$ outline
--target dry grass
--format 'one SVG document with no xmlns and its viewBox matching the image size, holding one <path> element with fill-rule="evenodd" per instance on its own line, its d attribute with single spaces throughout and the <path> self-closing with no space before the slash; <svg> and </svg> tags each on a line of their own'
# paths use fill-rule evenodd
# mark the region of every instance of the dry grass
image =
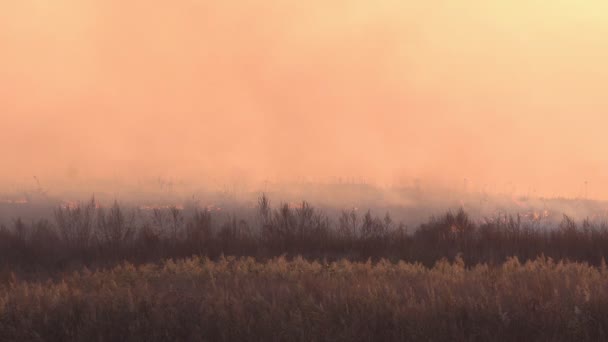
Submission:
<svg viewBox="0 0 608 342">
<path fill-rule="evenodd" d="M 196 257 L 183 260 L 136 266 L 126 263 L 108 270 L 92 272 L 85 270 L 49 282 L 21 281 L 14 276 L 0 285 L 0 340 L 7 341 L 237 341 L 249 340 L 272 341 L 363 341 L 414 340 L 468 341 L 505 340 L 597 341 L 608 339 L 608 273 L 605 267 L 598 268 L 579 263 L 557 262 L 544 258 L 521 264 L 515 257 L 496 267 L 481 265 L 466 269 L 461 258 L 452 263 L 441 261 L 431 268 L 404 262 L 357 263 L 344 260 L 328 263 L 295 259 L 276 258 L 260 263 L 251 258 L 222 258 L 215 262 Z"/>
</svg>

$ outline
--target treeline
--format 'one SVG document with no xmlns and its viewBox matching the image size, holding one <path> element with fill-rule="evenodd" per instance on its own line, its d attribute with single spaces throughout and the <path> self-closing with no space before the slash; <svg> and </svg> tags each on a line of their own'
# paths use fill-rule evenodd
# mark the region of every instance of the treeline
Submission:
<svg viewBox="0 0 608 342">
<path fill-rule="evenodd" d="M 170 258 L 181 258 L 195 255 L 216 258 L 222 255 L 252 256 L 262 260 L 282 255 L 293 257 L 299 255 L 312 260 L 336 260 L 344 258 L 355 261 L 386 259 L 419 262 L 429 267 L 442 258 L 452 260 L 459 254 L 467 265 L 482 263 L 500 263 L 513 255 L 522 260 L 530 260 L 542 255 L 558 260 L 583 261 L 598 266 L 608 253 L 608 226 L 594 224 L 586 220 L 579 224 L 566 216 L 557 227 L 543 228 L 533 221 L 523 221 L 517 216 L 499 216 L 477 224 L 462 210 L 432 218 L 426 223 L 412 229 L 393 221 L 389 213 L 380 217 L 369 212 L 345 211 L 336 219 L 332 219 L 305 201 L 293 208 L 284 203 L 274 208 L 265 195 L 259 199 L 254 215 L 234 215 L 220 216 L 203 209 L 185 211 L 176 207 L 152 210 L 143 214 L 121 207 L 116 201 L 111 207 L 102 207 L 93 200 L 70 207 L 57 207 L 52 219 L 29 222 L 16 218 L 11 226 L 0 226 L 0 270 L 48 271 L 76 269 L 82 266 L 92 267 L 113 265 L 123 260 L 136 263 L 155 262 Z"/>
</svg>

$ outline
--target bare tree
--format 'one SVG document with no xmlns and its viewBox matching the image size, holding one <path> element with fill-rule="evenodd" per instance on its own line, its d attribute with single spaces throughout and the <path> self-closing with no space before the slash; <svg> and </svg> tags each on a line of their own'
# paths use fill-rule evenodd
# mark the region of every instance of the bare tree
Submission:
<svg viewBox="0 0 608 342">
<path fill-rule="evenodd" d="M 100 240 L 105 244 L 114 247 L 118 247 L 133 237 L 135 231 L 134 222 L 134 214 L 126 215 L 117 202 L 115 201 L 114 203 L 107 212 L 101 207 L 98 212 L 97 225 Z"/>
<path fill-rule="evenodd" d="M 89 246 L 92 235 L 92 230 L 94 225 L 96 205 L 95 199 L 93 197 L 88 203 L 84 204 L 80 203 L 75 206 L 58 207 L 54 213 L 56 224 L 62 241 L 71 247 L 85 248 Z"/>
<path fill-rule="evenodd" d="M 171 206 L 169 209 L 170 215 L 172 220 L 173 242 L 176 243 L 177 241 L 179 228 L 183 225 L 184 219 L 181 210 L 175 206 Z"/>
<path fill-rule="evenodd" d="M 211 213 L 206 209 L 202 211 L 196 209 L 193 216 L 187 223 L 186 228 L 187 239 L 200 245 L 204 243 L 210 239 L 212 231 L 211 232 L 212 222 Z"/>
</svg>

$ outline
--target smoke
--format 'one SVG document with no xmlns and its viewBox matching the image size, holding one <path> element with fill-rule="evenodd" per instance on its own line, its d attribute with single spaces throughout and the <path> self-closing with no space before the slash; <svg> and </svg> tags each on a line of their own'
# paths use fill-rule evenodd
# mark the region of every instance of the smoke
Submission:
<svg viewBox="0 0 608 342">
<path fill-rule="evenodd" d="M 535 1 L 489 2 L 349 1 L 131 1 L 21 0 L 0 3 L 0 133 L 1 179 L 3 184 L 32 183 L 32 176 L 59 187 L 92 187 L 101 184 L 139 184 L 145 180 L 167 177 L 207 186 L 230 183 L 255 184 L 266 181 L 324 181 L 335 176 L 385 184 L 412 184 L 416 178 L 428 184 L 460 186 L 466 177 L 469 188 L 579 197 L 585 181 L 587 197 L 608 198 L 608 160 L 604 151 L 607 101 L 603 89 L 608 79 L 607 46 L 608 22 L 602 16 L 608 5 L 600 1 Z"/>
</svg>

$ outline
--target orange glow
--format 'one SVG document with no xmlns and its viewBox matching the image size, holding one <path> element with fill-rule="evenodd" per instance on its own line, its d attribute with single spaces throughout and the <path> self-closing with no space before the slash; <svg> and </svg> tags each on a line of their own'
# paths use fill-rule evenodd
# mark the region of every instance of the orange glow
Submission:
<svg viewBox="0 0 608 342">
<path fill-rule="evenodd" d="M 608 161 L 606 131 L 608 124 L 608 17 L 608 2 L 599 0 L 429 1 L 265 1 L 22 0 L 0 2 L 0 186 L 32 182 L 32 175 L 57 187 L 90 187 L 105 180 L 132 183 L 164 177 L 206 185 L 306 179 L 318 181 L 335 177 L 362 179 L 383 184 L 398 184 L 420 179 L 426 184 L 461 184 L 465 177 L 480 186 L 504 190 L 508 181 L 519 189 L 534 188 L 537 195 L 577 196 L 587 180 L 589 197 L 608 199 Z"/>
</svg>

